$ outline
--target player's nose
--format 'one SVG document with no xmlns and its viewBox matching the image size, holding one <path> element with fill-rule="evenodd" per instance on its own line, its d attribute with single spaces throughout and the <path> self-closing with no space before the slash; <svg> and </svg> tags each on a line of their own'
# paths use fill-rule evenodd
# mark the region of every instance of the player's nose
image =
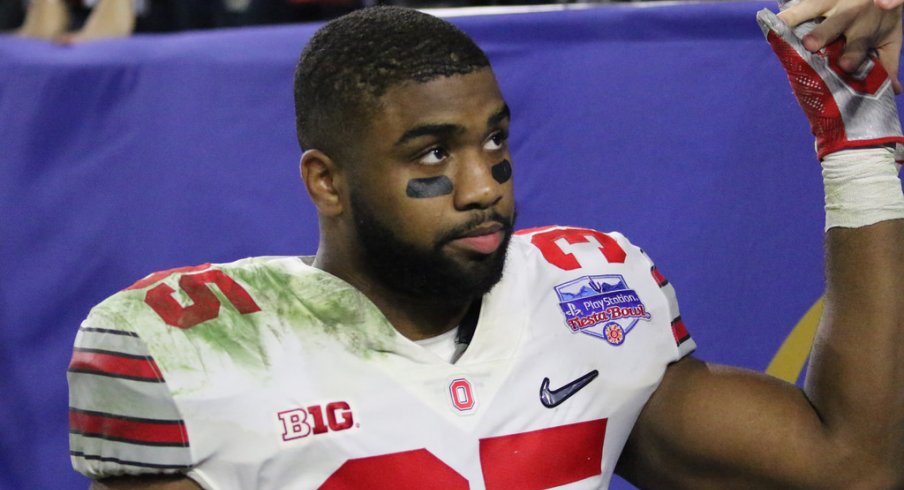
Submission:
<svg viewBox="0 0 904 490">
<path fill-rule="evenodd" d="M 504 195 L 504 182 L 500 183 L 494 176 L 492 169 L 495 162 L 490 161 L 486 155 L 474 155 L 462 161 L 456 170 L 456 181 L 454 201 L 457 210 L 484 209 L 491 207 L 502 199 Z"/>
</svg>

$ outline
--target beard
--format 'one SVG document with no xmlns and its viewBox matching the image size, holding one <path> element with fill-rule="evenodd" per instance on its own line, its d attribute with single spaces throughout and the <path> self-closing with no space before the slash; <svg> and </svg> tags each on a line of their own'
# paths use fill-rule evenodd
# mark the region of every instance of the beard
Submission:
<svg viewBox="0 0 904 490">
<path fill-rule="evenodd" d="M 357 195 L 351 194 L 350 202 L 354 217 L 356 231 L 363 254 L 363 266 L 371 276 L 382 285 L 393 291 L 417 298 L 447 301 L 467 301 L 484 295 L 501 280 L 508 246 L 512 234 L 515 218 L 509 218 L 494 212 L 475 212 L 473 219 L 461 226 L 448 230 L 435 240 L 432 248 L 424 249 L 400 240 L 389 225 L 383 223 Z M 445 245 L 487 221 L 496 221 L 502 224 L 504 236 L 499 248 L 490 254 L 471 254 L 461 260 L 455 260 L 442 251 Z"/>
</svg>

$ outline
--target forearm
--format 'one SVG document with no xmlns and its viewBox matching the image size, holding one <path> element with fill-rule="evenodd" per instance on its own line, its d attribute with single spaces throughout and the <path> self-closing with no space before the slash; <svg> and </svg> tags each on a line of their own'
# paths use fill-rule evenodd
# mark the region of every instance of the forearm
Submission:
<svg viewBox="0 0 904 490">
<path fill-rule="evenodd" d="M 95 39 L 111 38 L 128 36 L 133 32 L 135 25 L 135 3 L 131 0 L 98 0 L 92 12 L 81 31 L 73 37 L 72 41 L 85 41 Z"/>
<path fill-rule="evenodd" d="M 882 462 L 900 472 L 904 455 L 904 364 L 901 336 L 904 325 L 904 303 L 897 298 L 904 284 L 904 219 L 904 198 L 891 150 L 878 148 L 852 151 L 829 155 L 823 162 L 826 191 L 827 230 L 826 239 L 826 308 L 816 340 L 806 383 L 806 393 L 818 413 L 829 440 L 842 451 L 855 451 L 868 465 L 880 464 L 876 471 L 883 472 Z"/>
<path fill-rule="evenodd" d="M 688 358 L 672 365 L 642 413 L 625 449 L 626 461 L 619 467 L 620 473 L 644 488 L 724 488 L 879 489 L 904 488 L 904 378 L 904 360 L 899 331 L 904 324 L 904 303 L 896 299 L 904 284 L 904 219 L 880 219 L 876 222 L 848 227 L 831 227 L 826 238 L 828 292 L 826 306 L 804 393 L 794 386 L 745 370 L 704 364 Z M 857 214 L 884 217 L 884 206 L 876 214 L 855 202 L 853 214 L 839 220 L 830 211 L 829 221 L 857 224 Z M 886 162 L 895 178 L 893 161 Z"/>
<path fill-rule="evenodd" d="M 826 235 L 826 272 L 827 278 L 826 307 L 814 346 L 805 389 L 831 437 L 841 443 L 871 453 L 867 457 L 889 464 L 900 472 L 904 469 L 904 356 L 904 304 L 899 297 L 904 286 L 904 219 L 881 222 L 860 228 L 831 228 Z"/>
</svg>

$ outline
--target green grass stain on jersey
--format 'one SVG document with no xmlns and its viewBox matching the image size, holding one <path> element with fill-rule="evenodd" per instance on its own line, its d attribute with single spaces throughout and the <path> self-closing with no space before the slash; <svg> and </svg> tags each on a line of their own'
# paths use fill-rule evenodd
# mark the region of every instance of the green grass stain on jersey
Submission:
<svg viewBox="0 0 904 490">
<path fill-rule="evenodd" d="M 264 322 L 270 327 L 277 325 L 283 328 L 274 332 L 276 336 L 288 334 L 309 337 L 313 334 L 323 334 L 330 339 L 338 342 L 357 355 L 370 358 L 376 351 L 383 351 L 397 333 L 378 309 L 361 293 L 343 281 L 324 272 L 311 269 L 300 275 L 291 275 L 274 268 L 261 267 L 254 269 L 236 271 L 234 277 L 249 284 L 254 284 L 254 290 L 267 292 L 267 303 L 274 306 L 276 310 L 268 313 L 267 318 L 277 317 L 278 321 Z"/>
<path fill-rule="evenodd" d="M 233 365 L 265 382 L 271 366 L 271 357 L 283 343 L 291 342 L 312 348 L 337 344 L 360 357 L 371 358 L 388 350 L 398 335 L 376 306 L 362 294 L 340 279 L 315 269 L 289 270 L 284 264 L 292 258 L 252 258 L 216 267 L 241 285 L 262 310 L 242 315 L 217 286 L 207 285 L 220 303 L 217 317 L 188 328 L 169 326 L 144 300 L 148 290 L 156 286 L 159 282 L 139 290 L 123 291 L 94 309 L 92 315 L 120 318 L 116 323 L 139 334 L 148 346 L 152 356 L 164 372 L 180 372 L 179 379 L 192 379 L 190 391 L 203 386 L 207 377 Z M 184 307 L 193 304 L 187 293 L 178 286 L 179 274 L 162 280 L 175 290 L 172 294 Z"/>
</svg>

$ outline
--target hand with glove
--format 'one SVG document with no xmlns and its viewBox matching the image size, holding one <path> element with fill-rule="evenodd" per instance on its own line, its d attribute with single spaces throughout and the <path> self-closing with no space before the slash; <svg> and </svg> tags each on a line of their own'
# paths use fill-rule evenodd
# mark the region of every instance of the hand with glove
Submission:
<svg viewBox="0 0 904 490">
<path fill-rule="evenodd" d="M 902 42 L 902 23 L 900 4 L 903 0 L 810 0 L 784 2 L 779 18 L 791 27 L 796 27 L 803 23 L 816 19 L 825 19 L 818 25 L 814 26 L 812 31 L 800 36 L 803 44 L 809 52 L 815 52 L 840 39 L 844 41 L 842 55 L 838 60 L 839 67 L 848 72 L 854 72 L 874 52 L 890 76 L 896 93 L 901 93 L 901 83 L 897 80 L 899 60 Z M 897 2 L 898 6 L 892 6 L 890 2 Z"/>
<path fill-rule="evenodd" d="M 843 40 L 839 40 L 814 53 L 805 48 L 802 39 L 819 27 L 816 21 L 805 22 L 793 29 L 767 8 L 757 13 L 757 20 L 767 40 L 785 68 L 793 90 L 810 123 L 816 142 L 817 155 L 822 162 L 826 197 L 826 230 L 835 227 L 856 228 L 886 220 L 904 217 L 904 201 L 894 156 L 894 145 L 901 147 L 904 141 L 890 78 L 875 56 L 868 57 L 855 73 L 848 73 L 838 64 L 843 55 Z"/>
</svg>

